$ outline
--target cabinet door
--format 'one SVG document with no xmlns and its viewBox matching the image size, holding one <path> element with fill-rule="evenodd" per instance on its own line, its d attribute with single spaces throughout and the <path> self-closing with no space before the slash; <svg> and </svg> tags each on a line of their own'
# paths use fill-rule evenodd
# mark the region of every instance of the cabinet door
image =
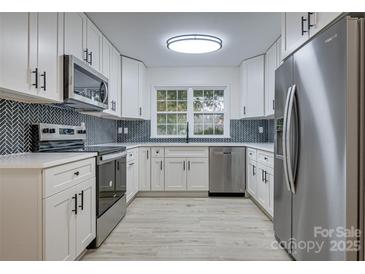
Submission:
<svg viewBox="0 0 365 274">
<path fill-rule="evenodd" d="M 327 25 L 330 23 L 337 17 L 342 13 L 340 12 L 315 12 L 307 16 L 310 16 L 310 22 L 312 26 L 310 28 L 310 33 L 309 31 L 310 36 L 313 36 Z"/>
<path fill-rule="evenodd" d="M 95 178 L 92 178 L 79 184 L 76 188 L 76 193 L 78 196 L 78 208 L 76 222 L 76 256 L 80 255 L 92 241 L 96 235 L 96 207 Z"/>
<path fill-rule="evenodd" d="M 110 67 L 111 51 L 112 47 L 108 40 L 107 39 L 103 37 L 102 48 L 102 63 L 101 70 L 102 74 L 108 78 L 110 81 Z"/>
<path fill-rule="evenodd" d="M 275 70 L 277 66 L 277 52 L 276 43 L 274 43 L 269 49 L 266 53 L 265 58 L 265 116 L 273 116 L 274 114 L 274 108 L 275 86 Z"/>
<path fill-rule="evenodd" d="M 136 165 L 136 161 L 134 160 L 127 163 L 127 182 L 126 199 L 127 203 L 134 197 L 135 193 L 135 186 L 137 178 L 136 175 L 135 169 Z"/>
<path fill-rule="evenodd" d="M 30 41 L 30 13 L 0 13 L 0 88 L 1 88 L 27 94 L 36 95 L 37 91 L 32 84 L 35 84 L 35 73 L 31 73 L 36 70 L 36 41 Z M 34 31 L 36 31 L 36 21 L 33 20 L 32 25 L 35 25 Z M 35 51 L 30 54 L 31 48 Z M 35 57 L 32 61 L 30 58 L 31 56 Z"/>
<path fill-rule="evenodd" d="M 165 158 L 165 191 L 187 191 L 186 174 L 187 166 L 186 159 L 184 158 Z"/>
<path fill-rule="evenodd" d="M 139 190 L 142 191 L 150 191 L 151 189 L 151 160 L 150 156 L 151 156 L 150 152 L 150 148 L 139 148 L 139 165 L 138 169 L 139 173 Z"/>
<path fill-rule="evenodd" d="M 143 119 L 146 119 L 146 97 L 144 94 L 146 86 L 146 79 L 145 75 L 146 73 L 146 69 L 145 65 L 141 62 L 138 63 L 139 69 L 139 73 L 138 77 L 139 81 L 138 87 L 139 95 L 138 94 L 139 102 L 139 117 Z"/>
<path fill-rule="evenodd" d="M 139 91 L 138 87 L 139 81 L 138 77 L 139 69 L 138 61 L 133 60 L 129 58 L 122 57 L 122 117 L 127 118 L 139 118 Z"/>
<path fill-rule="evenodd" d="M 276 45 L 276 57 L 277 55 L 276 68 L 278 68 L 279 67 L 282 61 L 282 49 L 281 47 L 282 39 L 281 37 L 277 40 Z"/>
<path fill-rule="evenodd" d="M 86 46 L 86 17 L 83 13 L 67 12 L 64 15 L 64 50 L 65 54 L 69 55 L 73 55 L 79 59 L 86 61 L 86 52 L 85 54 Z"/>
<path fill-rule="evenodd" d="M 44 244 L 43 257 L 44 260 L 74 260 L 76 257 L 75 242 L 76 244 L 76 219 L 77 215 L 72 211 L 76 206 L 76 199 L 72 197 L 76 194 L 76 187 L 71 188 L 66 190 L 52 196 L 44 200 L 43 210 L 44 212 L 44 225 L 43 240 Z"/>
<path fill-rule="evenodd" d="M 264 117 L 264 54 L 256 57 L 246 60 L 247 64 L 247 94 L 245 106 L 246 108 L 246 113 L 245 117 Z"/>
<path fill-rule="evenodd" d="M 257 164 L 255 161 L 249 160 L 247 162 L 247 190 L 249 194 L 255 198 L 256 198 L 257 194 L 256 192 L 257 186 L 257 182 L 258 178 L 257 173 L 258 172 L 257 168 Z"/>
<path fill-rule="evenodd" d="M 121 113 L 120 112 L 120 96 L 121 98 L 120 81 L 121 76 L 120 73 L 120 57 L 118 52 L 112 47 L 111 47 L 109 52 L 110 58 L 110 63 L 109 80 L 109 84 L 108 89 L 109 87 L 109 93 L 108 102 L 109 106 L 108 110 L 104 111 L 108 113 L 119 117 Z"/>
<path fill-rule="evenodd" d="M 58 13 L 42 13 L 37 13 L 38 21 L 38 59 L 39 81 L 38 95 L 45 98 L 61 102 L 63 98 L 63 95 L 60 83 L 62 74 L 61 73 L 60 61 L 63 51 L 60 49 L 61 45 L 60 40 L 62 36 L 61 29 L 59 25 L 61 21 L 59 17 L 62 16 Z"/>
<path fill-rule="evenodd" d="M 208 158 L 188 158 L 186 159 L 187 163 L 187 190 L 190 191 L 208 191 L 209 185 L 209 169 Z"/>
<path fill-rule="evenodd" d="M 241 112 L 241 117 L 244 118 L 246 117 L 247 109 L 246 105 L 247 103 L 247 62 L 245 61 L 241 63 L 240 68 L 240 79 L 241 97 L 241 107 L 242 105 Z"/>
<path fill-rule="evenodd" d="M 152 158 L 151 161 L 151 190 L 154 191 L 164 191 L 165 187 L 165 175 L 164 171 L 165 169 L 165 165 L 164 158 Z"/>
<path fill-rule="evenodd" d="M 269 168 L 267 170 L 267 178 L 268 190 L 269 192 L 267 206 L 268 206 L 268 210 L 269 214 L 273 217 L 274 197 L 274 181 L 273 170 Z"/>
<path fill-rule="evenodd" d="M 101 71 L 101 61 L 102 45 L 102 41 L 103 37 L 101 33 L 95 25 L 89 20 L 87 20 L 87 35 L 86 33 L 87 41 L 86 46 L 88 50 L 88 62 L 92 67 L 98 71 Z"/>
<path fill-rule="evenodd" d="M 289 12 L 282 14 L 282 42 L 283 56 L 284 58 L 305 42 L 309 37 L 307 17 L 308 14 L 305 12 Z M 304 20 L 302 24 L 302 16 Z"/>
</svg>

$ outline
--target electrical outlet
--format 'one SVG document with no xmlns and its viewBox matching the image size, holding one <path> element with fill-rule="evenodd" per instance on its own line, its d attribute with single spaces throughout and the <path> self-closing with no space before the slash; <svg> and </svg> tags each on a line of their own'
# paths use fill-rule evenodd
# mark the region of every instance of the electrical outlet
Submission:
<svg viewBox="0 0 365 274">
<path fill-rule="evenodd" d="M 264 129 L 261 125 L 259 128 L 259 133 L 262 133 L 260 134 L 264 133 Z"/>
<path fill-rule="evenodd" d="M 122 127 L 118 127 L 118 134 L 122 134 L 123 132 L 123 128 Z"/>
<path fill-rule="evenodd" d="M 124 134 L 128 134 L 128 128 L 126 126 L 124 129 Z"/>
</svg>

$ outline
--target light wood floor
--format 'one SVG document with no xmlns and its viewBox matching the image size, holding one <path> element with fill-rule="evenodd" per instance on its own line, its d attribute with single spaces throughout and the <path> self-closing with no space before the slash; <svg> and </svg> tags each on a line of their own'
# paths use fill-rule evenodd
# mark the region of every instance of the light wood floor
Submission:
<svg viewBox="0 0 365 274">
<path fill-rule="evenodd" d="M 289 260 L 288 255 L 282 250 L 274 249 L 270 246 L 274 239 L 272 222 L 248 199 L 238 198 L 136 198 L 128 208 L 126 216 L 102 245 L 97 250 L 89 250 L 82 260 Z"/>
</svg>

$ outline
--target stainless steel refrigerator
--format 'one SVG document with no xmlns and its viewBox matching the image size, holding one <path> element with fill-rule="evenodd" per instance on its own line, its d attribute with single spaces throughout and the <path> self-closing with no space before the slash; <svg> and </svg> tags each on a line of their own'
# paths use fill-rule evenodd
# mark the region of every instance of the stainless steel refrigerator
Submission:
<svg viewBox="0 0 365 274">
<path fill-rule="evenodd" d="M 363 128 L 365 115 L 364 110 L 364 19 L 346 17 L 337 22 L 315 37 L 291 56 L 276 70 L 275 81 L 275 128 L 274 229 L 276 238 L 296 260 L 360 260 L 364 258 L 362 248 L 364 241 L 356 229 L 363 229 L 363 208 L 364 132 Z"/>
</svg>

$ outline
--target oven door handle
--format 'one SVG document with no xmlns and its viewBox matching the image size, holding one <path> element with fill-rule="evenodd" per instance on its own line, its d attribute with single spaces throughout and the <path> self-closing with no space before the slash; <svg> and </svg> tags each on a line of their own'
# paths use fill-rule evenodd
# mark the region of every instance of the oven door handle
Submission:
<svg viewBox="0 0 365 274">
<path fill-rule="evenodd" d="M 118 159 L 125 157 L 126 157 L 127 153 L 125 152 L 122 152 L 118 153 L 108 154 L 100 156 L 98 163 L 99 164 L 101 164 Z"/>
</svg>

